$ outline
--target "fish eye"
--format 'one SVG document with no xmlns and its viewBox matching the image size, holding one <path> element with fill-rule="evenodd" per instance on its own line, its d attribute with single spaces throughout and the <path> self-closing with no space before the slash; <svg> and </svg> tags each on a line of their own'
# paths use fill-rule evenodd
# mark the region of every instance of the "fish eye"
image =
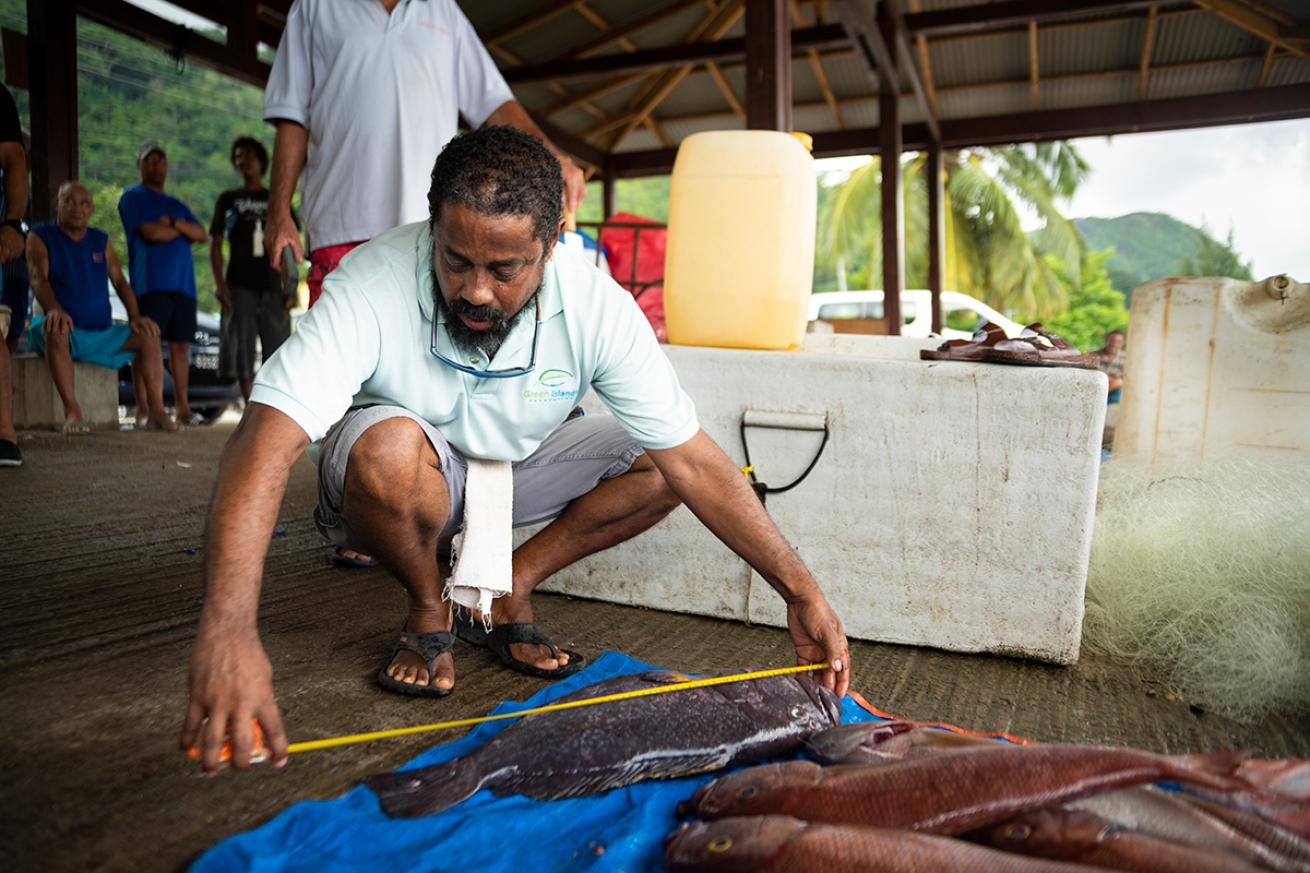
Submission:
<svg viewBox="0 0 1310 873">
<path fill-rule="evenodd" d="M 1024 824 L 1013 824 L 1006 828 L 1003 833 L 1005 838 L 1013 840 L 1025 840 L 1031 835 L 1032 831 L 1031 826 Z"/>
<path fill-rule="evenodd" d="M 799 719 L 803 717 L 804 713 L 802 707 L 798 705 L 794 705 L 790 710 L 790 716 L 794 719 Z"/>
<path fill-rule="evenodd" d="M 732 838 L 728 836 L 718 836 L 709 841 L 706 847 L 709 852 L 714 853 L 722 853 L 731 849 L 733 842 Z"/>
<path fill-rule="evenodd" d="M 748 786 L 742 789 L 741 789 L 738 796 L 742 799 L 749 799 L 759 794 L 759 788 L 756 786 Z"/>
</svg>

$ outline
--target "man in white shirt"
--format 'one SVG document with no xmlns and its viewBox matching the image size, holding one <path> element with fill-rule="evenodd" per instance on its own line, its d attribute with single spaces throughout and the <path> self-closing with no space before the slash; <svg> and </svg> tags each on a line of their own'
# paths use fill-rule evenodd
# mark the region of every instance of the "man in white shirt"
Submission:
<svg viewBox="0 0 1310 873">
<path fill-rule="evenodd" d="M 819 680 L 842 695 L 849 683 L 850 657 L 841 623 L 736 466 L 699 427 L 692 405 L 633 298 L 576 252 L 558 245 L 562 183 L 557 162 L 538 140 L 511 128 L 490 126 L 457 138 L 444 148 L 432 173 L 429 220 L 387 232 L 360 249 L 328 280 L 320 303 L 258 374 L 251 402 L 224 452 L 207 534 L 206 594 L 193 657 L 183 747 L 198 742 L 205 769 L 215 770 L 229 723 L 236 767 L 249 764 L 252 717 L 259 722 L 275 762 L 285 761 L 286 742 L 271 684 L 271 668 L 255 627 L 264 550 L 250 545 L 269 542 L 290 467 L 311 440 L 320 440 L 318 526 L 330 539 L 374 554 L 407 588 L 409 607 L 399 645 L 377 677 L 385 687 L 413 695 L 444 696 L 453 688 L 452 628 L 473 643 L 481 627 L 466 612 L 461 628 L 443 592 L 438 553 L 461 524 L 467 457 L 513 462 L 513 522 L 516 526 L 554 519 L 512 554 L 512 594 L 492 601 L 490 641 L 506 664 L 536 676 L 568 675 L 579 661 L 554 645 L 532 622 L 531 590 L 561 568 L 650 528 L 681 502 L 783 595 L 799 663 L 829 663 Z M 590 386 L 615 414 L 572 417 L 571 409 Z"/>
<path fill-rule="evenodd" d="M 323 280 L 348 250 L 392 227 L 424 219 L 426 181 L 439 149 L 455 134 L 460 113 L 474 129 L 482 124 L 514 126 L 541 139 L 560 161 L 565 180 L 564 209 L 574 211 L 586 192 L 580 169 L 547 139 L 514 97 L 471 25 L 453 0 L 296 0 L 290 10 L 265 93 L 265 119 L 276 126 L 268 220 L 265 243 L 275 269 L 281 267 L 282 248 L 290 244 L 298 260 L 304 260 L 299 233 L 290 211 L 292 194 L 303 168 L 305 177 L 302 208 L 310 253 L 310 306 L 316 304 Z"/>
</svg>

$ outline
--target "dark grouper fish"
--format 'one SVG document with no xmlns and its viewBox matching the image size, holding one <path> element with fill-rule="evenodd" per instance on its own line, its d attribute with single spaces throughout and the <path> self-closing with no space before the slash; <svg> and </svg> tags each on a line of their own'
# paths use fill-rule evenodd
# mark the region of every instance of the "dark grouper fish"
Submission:
<svg viewBox="0 0 1310 873">
<path fill-rule="evenodd" d="M 589 794 L 649 779 L 674 778 L 797 751 L 805 736 L 839 722 L 839 702 L 832 693 L 805 677 L 786 675 L 634 698 L 524 717 L 469 754 L 438 765 L 369 777 L 364 783 L 378 795 L 383 810 L 391 817 L 414 817 L 443 811 L 485 787 L 499 795 L 520 794 L 537 799 L 552 799 Z M 611 678 L 558 698 L 557 703 L 687 681 L 688 676 L 655 671 Z"/>
</svg>

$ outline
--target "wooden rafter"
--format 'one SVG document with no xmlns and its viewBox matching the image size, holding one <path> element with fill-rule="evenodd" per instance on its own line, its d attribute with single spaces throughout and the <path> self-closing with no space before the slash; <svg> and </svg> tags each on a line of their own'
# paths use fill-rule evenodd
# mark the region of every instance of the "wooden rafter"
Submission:
<svg viewBox="0 0 1310 873">
<path fill-rule="evenodd" d="M 1158 73 L 1205 67 L 1262 61 L 1266 55 L 1247 54 L 1223 58 L 1186 61 L 1154 66 L 1153 71 Z M 1043 81 L 1049 83 L 1104 78 L 1136 76 L 1140 73 L 1137 67 L 1077 73 L 1045 74 Z M 950 94 L 998 88 L 1013 88 L 1029 84 L 1029 79 L 1004 79 L 942 87 L 938 89 L 939 93 Z M 724 117 L 725 113 L 719 111 L 668 116 L 662 119 L 665 123 L 701 121 Z M 840 102 L 844 108 L 877 102 L 877 94 L 857 97 L 841 98 Z M 826 103 L 822 101 L 796 103 L 795 110 L 809 110 L 825 108 Z M 1290 57 L 1290 53 L 1274 54 L 1273 60 Z M 903 91 L 901 97 L 911 97 L 911 92 Z"/>
<path fill-rule="evenodd" d="M 545 8 L 537 9 L 522 16 L 496 32 L 484 38 L 484 43 L 490 47 L 500 43 L 540 25 L 563 13 L 576 8 L 583 4 L 584 0 L 568 0 L 568 2 L 547 4 Z"/>
<path fill-rule="evenodd" d="M 604 34 L 612 32 L 612 25 L 600 15 L 590 8 L 585 1 L 575 7 L 577 12 L 595 26 Z M 673 141 L 654 118 L 648 115 L 642 123 L 661 143 L 668 147 L 672 147 Z M 617 44 L 627 53 L 635 53 L 638 49 L 637 45 L 625 36 L 619 36 L 616 40 Z M 552 83 L 555 87 L 556 93 L 567 94 L 567 90 L 557 83 Z"/>
<path fill-rule="evenodd" d="M 839 128 L 846 128 L 846 123 L 840 105 L 836 99 L 820 56 L 816 49 L 811 48 L 806 50 L 806 56 L 817 80 L 825 101 Z M 805 20 L 799 4 L 798 0 L 789 0 L 789 7 L 792 20 L 796 27 L 801 27 L 805 25 Z"/>
<path fill-rule="evenodd" d="M 689 8 L 704 5 L 706 0 L 683 0 L 662 8 L 643 18 L 617 29 L 613 29 L 609 32 L 561 56 L 571 59 L 588 57 L 665 20 Z"/>
<path fill-rule="evenodd" d="M 1142 49 L 1137 90 L 1137 100 L 1144 99 L 1147 89 L 1150 72 L 1150 62 L 1158 19 L 1158 8 L 1154 6 L 1149 9 L 1147 24 Z"/>
<path fill-rule="evenodd" d="M 927 36 L 918 33 L 915 37 L 915 46 L 917 51 L 922 72 L 924 85 L 927 98 L 935 114 L 937 110 L 937 97 L 933 77 Z M 910 11 L 918 13 L 921 9 L 921 0 L 910 0 Z"/>
<path fill-rule="evenodd" d="M 1274 43 L 1270 42 L 1264 56 L 1256 83 L 1257 87 L 1263 87 L 1267 80 L 1275 55 L 1276 47 Z"/>
<path fill-rule="evenodd" d="M 727 101 L 735 116 L 742 120 L 746 119 L 746 112 L 727 80 L 720 66 L 715 62 L 711 61 L 706 64 L 707 71 Z"/>
<path fill-rule="evenodd" d="M 545 109 L 543 115 L 552 116 L 579 106 L 585 103 L 622 89 L 646 78 L 648 74 L 644 72 L 637 72 L 626 76 L 606 81 L 595 87 L 583 92 L 571 93 L 568 98 Z"/>
<path fill-rule="evenodd" d="M 695 67 L 695 63 L 689 63 L 670 71 L 654 76 L 649 87 L 640 92 L 629 105 L 621 127 L 608 144 L 607 151 L 613 152 L 626 136 L 632 132 Z M 721 0 L 691 32 L 685 42 L 690 43 L 697 41 L 703 36 L 712 41 L 719 39 L 735 25 L 743 13 L 743 0 Z"/>
<path fill-rule="evenodd" d="M 1230 0 L 1193 0 L 1198 4 L 1240 28 L 1304 58 L 1310 58 L 1310 27 L 1252 0 L 1244 0 L 1240 3 Z"/>
<path fill-rule="evenodd" d="M 1028 31 L 1030 94 L 1031 107 L 1034 111 L 1040 107 L 1040 90 L 1038 44 L 1038 25 L 1036 20 L 1031 20 L 1028 25 Z"/>
</svg>

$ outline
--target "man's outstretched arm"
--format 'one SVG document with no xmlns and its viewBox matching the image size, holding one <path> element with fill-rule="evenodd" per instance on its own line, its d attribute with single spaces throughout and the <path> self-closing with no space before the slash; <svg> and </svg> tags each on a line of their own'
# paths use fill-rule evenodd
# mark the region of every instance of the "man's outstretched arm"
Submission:
<svg viewBox="0 0 1310 873">
<path fill-rule="evenodd" d="M 285 764 L 287 743 L 273 691 L 271 665 L 259 639 L 256 621 L 264 561 L 291 467 L 309 442 L 306 434 L 291 418 L 269 406 L 252 402 L 223 451 L 206 531 L 205 598 L 191 661 L 188 705 L 181 737 L 181 747 L 199 746 L 204 769 L 211 772 L 219 768 L 219 752 L 230 731 L 233 750 L 232 764 L 239 769 L 249 765 L 252 746 L 251 719 L 258 720 L 275 765 Z"/>
<path fill-rule="evenodd" d="M 801 664 L 827 662 L 835 667 L 820 673 L 822 683 L 844 696 L 851 672 L 848 644 L 840 621 L 809 572 L 773 523 L 739 469 L 702 429 L 690 440 L 676 448 L 647 451 L 675 493 L 712 532 L 757 571 L 782 596 L 787 605 L 789 629 Z"/>
</svg>

